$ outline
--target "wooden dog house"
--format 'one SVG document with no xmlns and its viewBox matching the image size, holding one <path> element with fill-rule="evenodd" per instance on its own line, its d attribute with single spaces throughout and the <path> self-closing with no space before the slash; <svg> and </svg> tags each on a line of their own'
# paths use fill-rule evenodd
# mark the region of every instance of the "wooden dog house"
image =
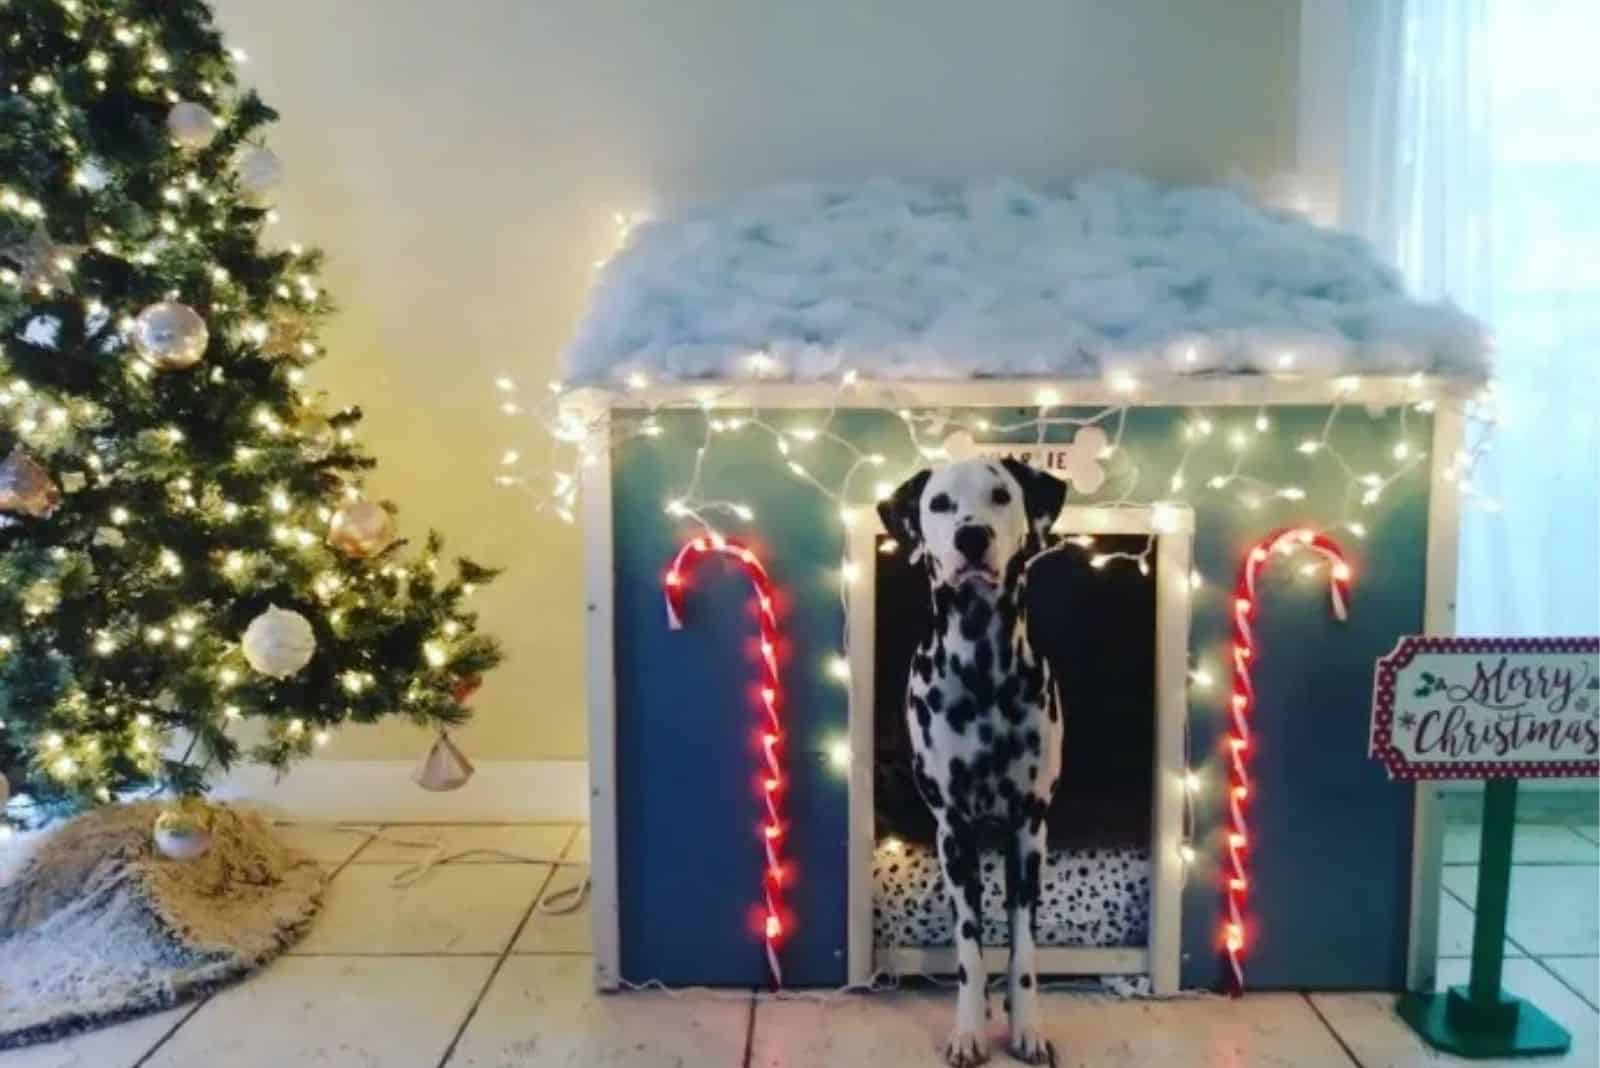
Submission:
<svg viewBox="0 0 1600 1068">
<path fill-rule="evenodd" d="M 900 186 L 796 187 L 737 198 L 639 229 L 602 275 L 591 313 L 568 357 L 574 377 L 552 425 L 574 461 L 556 493 L 584 530 L 596 983 L 828 986 L 865 983 L 877 972 L 941 972 L 952 965 L 936 941 L 904 945 L 882 882 L 898 837 L 880 831 L 893 778 L 876 775 L 888 649 L 911 620 L 890 586 L 908 581 L 870 506 L 889 484 L 950 455 L 1006 451 L 1059 470 L 1073 487 L 1060 524 L 1068 604 L 1100 607 L 1059 613 L 1084 659 L 1113 665 L 1081 683 L 1079 767 L 1124 768 L 1063 812 L 1062 891 L 1077 909 L 1101 879 L 1084 858 L 1111 845 L 1074 840 L 1073 820 L 1135 828 L 1141 922 L 1104 924 L 1063 908 L 1063 938 L 1040 955 L 1044 973 L 1143 976 L 1157 995 L 1183 988 L 1432 988 L 1440 841 L 1433 789 L 1391 782 L 1366 753 L 1372 664 L 1404 634 L 1452 631 L 1458 508 L 1470 456 L 1465 427 L 1485 372 L 1480 332 L 1453 308 L 1413 304 L 1359 244 L 1220 190 L 1163 189 L 1129 178 L 1095 178 L 1046 194 L 1004 182 L 942 191 Z"/>
</svg>

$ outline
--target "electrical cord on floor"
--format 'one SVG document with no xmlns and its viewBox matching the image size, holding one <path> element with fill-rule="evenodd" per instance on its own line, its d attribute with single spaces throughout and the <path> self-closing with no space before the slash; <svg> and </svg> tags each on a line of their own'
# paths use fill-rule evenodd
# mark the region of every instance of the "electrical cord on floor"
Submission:
<svg viewBox="0 0 1600 1068">
<path fill-rule="evenodd" d="M 404 848 L 428 850 L 426 854 L 394 875 L 390 881 L 392 886 L 403 889 L 416 885 L 435 869 L 473 857 L 489 856 L 516 863 L 543 864 L 558 869 L 566 867 L 588 869 L 588 862 L 573 859 L 540 857 L 492 847 L 478 847 L 446 854 L 442 841 L 400 838 L 384 831 L 362 826 L 339 824 L 334 829 L 343 832 L 362 835 L 366 840 L 363 847 L 379 841 Z M 586 873 L 577 883 L 555 890 L 547 887 L 535 905 L 535 912 L 546 915 L 566 915 L 579 911 L 586 902 L 590 887 L 590 878 Z"/>
<path fill-rule="evenodd" d="M 539 857 L 491 847 L 479 847 L 446 854 L 439 840 L 409 840 L 367 827 L 339 824 L 335 830 L 364 836 L 367 845 L 379 841 L 405 848 L 426 849 L 428 854 L 395 874 L 390 884 L 398 889 L 414 886 L 435 869 L 474 856 L 492 856 L 513 862 L 588 869 L 587 861 Z M 899 990 L 905 980 L 915 980 L 946 989 L 959 985 L 955 979 L 932 974 L 877 972 L 865 984 L 850 984 L 826 990 L 792 989 L 754 991 L 756 1000 L 820 1002 L 828 1003 L 866 993 L 878 993 Z M 1104 996 L 1116 1000 L 1150 998 L 1149 989 L 1121 976 L 1104 979 L 1090 978 L 1039 982 L 1040 992 L 1070 992 Z M 752 996 L 749 991 L 699 986 L 671 986 L 655 978 L 639 982 L 617 979 L 617 986 L 628 991 L 661 993 L 667 996 L 743 1000 Z M 587 873 L 576 883 L 553 891 L 547 887 L 533 909 L 543 915 L 565 915 L 577 912 L 585 905 L 592 885 Z M 1209 991 L 1184 991 L 1178 998 L 1222 997 Z M 988 991 L 997 991 L 1007 978 L 998 974 L 989 977 Z"/>
</svg>

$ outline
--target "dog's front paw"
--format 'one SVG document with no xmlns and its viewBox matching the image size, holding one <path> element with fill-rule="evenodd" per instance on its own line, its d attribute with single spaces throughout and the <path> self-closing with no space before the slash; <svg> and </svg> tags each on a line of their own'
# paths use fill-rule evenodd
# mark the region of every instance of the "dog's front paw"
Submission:
<svg viewBox="0 0 1600 1068">
<path fill-rule="evenodd" d="M 1014 1032 L 1011 1037 L 1008 1050 L 1012 1057 L 1027 1064 L 1056 1066 L 1056 1055 L 1053 1044 L 1032 1028 L 1024 1028 Z"/>
<path fill-rule="evenodd" d="M 944 1057 L 947 1064 L 954 1068 L 973 1068 L 986 1062 L 989 1055 L 987 1044 L 982 1035 L 975 1031 L 958 1030 L 953 1032 L 944 1047 Z"/>
</svg>

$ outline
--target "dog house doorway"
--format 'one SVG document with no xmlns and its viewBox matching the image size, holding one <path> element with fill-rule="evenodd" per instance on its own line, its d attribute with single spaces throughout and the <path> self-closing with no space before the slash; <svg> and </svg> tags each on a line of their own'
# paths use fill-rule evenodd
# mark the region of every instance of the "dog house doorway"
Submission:
<svg viewBox="0 0 1600 1068">
<path fill-rule="evenodd" d="M 1053 533 L 1076 542 L 1038 561 L 1030 583 L 1030 622 L 1037 644 L 1056 669 L 1067 713 L 1063 775 L 1048 822 L 1050 843 L 1039 915 L 1038 971 L 1048 975 L 1146 975 L 1158 996 L 1178 990 L 1183 802 L 1183 725 L 1186 712 L 1192 512 L 1182 508 L 1071 507 L 1064 509 Z M 882 533 L 865 523 L 852 535 L 851 552 L 863 580 L 849 607 L 851 752 L 867 757 L 852 762 L 850 787 L 849 974 L 851 983 L 866 983 L 875 974 L 954 973 L 950 909 L 932 850 L 932 820 L 910 784 L 902 692 L 911 648 L 920 637 L 927 583 L 902 555 L 885 555 Z M 1005 968 L 1007 944 L 999 860 L 986 859 L 984 959 L 992 974 Z M 1095 569 L 1095 556 L 1142 552 L 1149 545 L 1148 575 L 1123 558 Z M 1103 626 L 1084 627 L 1084 615 L 1103 614 Z"/>
</svg>

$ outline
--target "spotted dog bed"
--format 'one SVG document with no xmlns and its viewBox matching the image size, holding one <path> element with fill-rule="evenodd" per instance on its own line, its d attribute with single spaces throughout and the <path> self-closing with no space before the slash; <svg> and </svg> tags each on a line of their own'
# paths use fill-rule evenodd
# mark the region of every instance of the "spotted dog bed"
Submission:
<svg viewBox="0 0 1600 1068">
<path fill-rule="evenodd" d="M 1141 946 L 1148 944 L 1150 905 L 1150 856 L 1146 848 L 1049 849 L 1041 877 L 1041 894 L 1036 917 L 1036 937 L 1039 945 L 1095 948 Z M 877 845 L 874 858 L 874 940 L 880 946 L 935 947 L 953 944 L 953 912 L 934 850 L 927 845 L 884 841 Z M 981 864 L 983 887 L 983 944 L 1001 945 L 1009 943 L 1009 920 L 1005 910 L 1004 866 L 999 852 L 985 851 Z"/>
</svg>

